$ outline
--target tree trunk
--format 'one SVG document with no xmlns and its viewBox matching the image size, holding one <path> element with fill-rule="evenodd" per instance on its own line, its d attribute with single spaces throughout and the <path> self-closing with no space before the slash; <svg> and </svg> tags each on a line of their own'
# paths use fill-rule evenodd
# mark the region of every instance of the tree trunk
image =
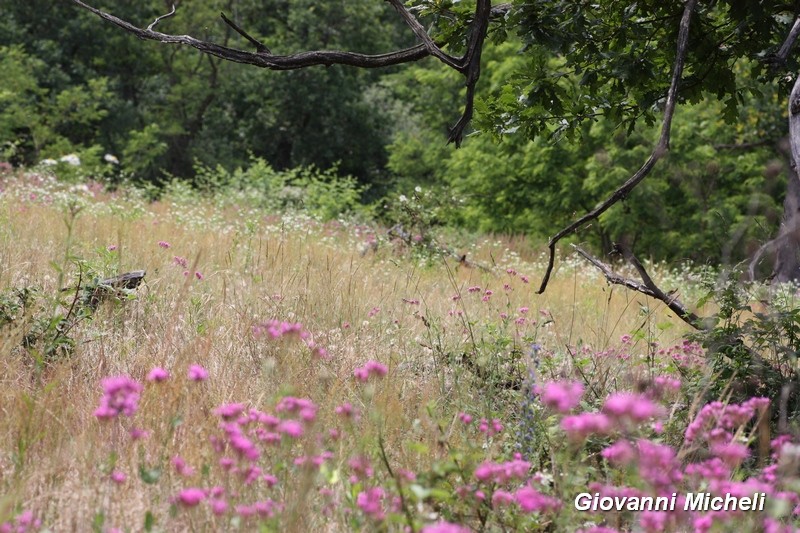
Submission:
<svg viewBox="0 0 800 533">
<path fill-rule="evenodd" d="M 784 214 L 779 236 L 776 240 L 776 252 L 773 282 L 780 283 L 800 280 L 800 177 L 798 171 L 800 160 L 800 76 L 798 76 L 789 99 L 789 125 L 791 152 L 790 172 L 787 183 L 787 191 L 784 203 Z"/>
</svg>

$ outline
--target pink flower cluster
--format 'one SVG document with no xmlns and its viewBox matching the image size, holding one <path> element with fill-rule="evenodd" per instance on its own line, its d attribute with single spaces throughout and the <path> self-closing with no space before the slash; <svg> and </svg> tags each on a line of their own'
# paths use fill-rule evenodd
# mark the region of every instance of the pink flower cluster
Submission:
<svg viewBox="0 0 800 533">
<path fill-rule="evenodd" d="M 275 340 L 283 338 L 291 338 L 303 340 L 311 351 L 313 355 L 321 359 L 327 359 L 329 356 L 327 350 L 314 342 L 311 338 L 311 333 L 305 329 L 301 323 L 294 323 L 273 319 L 253 326 L 253 335 L 258 338 L 265 335 L 271 339 Z"/>
<path fill-rule="evenodd" d="M 548 382 L 542 387 L 542 391 L 540 397 L 541 402 L 548 407 L 560 413 L 567 413 L 579 404 L 584 392 L 583 384 L 579 382 Z"/>
<path fill-rule="evenodd" d="M 502 463 L 496 463 L 489 461 L 485 461 L 476 468 L 474 474 L 478 482 L 504 484 L 512 480 L 522 480 L 526 479 L 531 468 L 531 464 L 523 460 L 519 455 L 514 460 Z"/>
<path fill-rule="evenodd" d="M 371 376 L 384 377 L 388 372 L 388 368 L 381 363 L 370 359 L 363 367 L 357 367 L 353 373 L 356 379 L 362 382 L 367 382 Z"/>
<path fill-rule="evenodd" d="M 629 421 L 633 423 L 640 423 L 655 417 L 663 416 L 664 412 L 663 407 L 655 403 L 645 396 L 631 393 L 615 393 L 608 397 L 605 402 L 602 411 L 606 414 L 620 421 Z"/>
<path fill-rule="evenodd" d="M 295 337 L 301 339 L 307 338 L 310 334 L 306 331 L 301 323 L 295 323 L 277 320 L 273 319 L 253 326 L 253 332 L 256 337 L 266 335 L 273 339 L 278 339 L 282 337 Z"/>
<path fill-rule="evenodd" d="M 41 526 L 41 520 L 35 518 L 31 511 L 24 511 L 14 518 L 13 522 L 6 522 L 0 523 L 0 533 L 23 533 L 32 532 L 39 529 Z"/>
<path fill-rule="evenodd" d="M 763 413 L 769 404 L 769 399 L 756 397 L 739 404 L 725 404 L 719 401 L 710 403 L 704 406 L 686 430 L 684 439 L 689 443 L 701 438 L 713 445 L 726 444 L 731 441 L 735 429 L 751 420 L 758 413 Z"/>
<path fill-rule="evenodd" d="M 142 389 L 142 385 L 128 376 L 109 376 L 102 380 L 103 395 L 100 401 L 100 406 L 94 411 L 94 415 L 100 419 L 109 419 L 114 418 L 122 414 L 129 417 L 133 415 L 138 408 L 138 403 Z"/>
</svg>

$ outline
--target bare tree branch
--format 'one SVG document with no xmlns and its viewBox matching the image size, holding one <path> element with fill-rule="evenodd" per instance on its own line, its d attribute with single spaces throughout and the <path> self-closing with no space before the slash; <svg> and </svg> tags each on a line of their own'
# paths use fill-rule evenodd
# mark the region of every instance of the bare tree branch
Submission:
<svg viewBox="0 0 800 533">
<path fill-rule="evenodd" d="M 173 4 L 170 12 L 164 15 L 162 15 L 158 17 L 147 27 L 147 31 L 152 31 L 155 26 L 162 20 L 171 16 L 175 15 L 176 11 L 176 6 Z"/>
<path fill-rule="evenodd" d="M 430 55 L 434 56 L 450 67 L 456 70 L 461 70 L 462 65 L 460 60 L 445 53 L 435 44 L 425 29 L 416 18 L 404 5 L 400 0 L 385 0 L 395 8 L 420 41 L 424 43 Z"/>
<path fill-rule="evenodd" d="M 682 320 L 697 330 L 706 330 L 707 326 L 704 320 L 689 310 L 674 295 L 664 293 L 654 282 L 636 256 L 628 249 L 619 245 L 615 245 L 618 252 L 622 254 L 625 259 L 632 264 L 642 278 L 643 283 L 616 274 L 611 267 L 593 256 L 578 245 L 571 245 L 577 252 L 601 271 L 609 283 L 620 285 L 661 301 Z"/>
<path fill-rule="evenodd" d="M 780 65 L 784 65 L 793 46 L 800 34 L 800 16 L 795 21 L 791 29 L 775 58 L 776 63 Z"/>
<path fill-rule="evenodd" d="M 227 60 L 273 70 L 291 70 L 320 65 L 328 66 L 338 64 L 363 68 L 378 68 L 417 61 L 428 56 L 436 57 L 449 67 L 466 76 L 466 98 L 464 110 L 460 118 L 449 132 L 448 142 L 460 146 L 465 130 L 473 117 L 475 89 L 480 76 L 480 59 L 490 19 L 505 16 L 511 9 L 511 4 L 501 4 L 492 9 L 491 0 L 478 0 L 467 40 L 467 49 L 463 57 L 457 58 L 445 53 L 431 38 L 419 22 L 400 0 L 385 0 L 395 8 L 422 43 L 399 51 L 373 55 L 342 51 L 310 51 L 287 55 L 275 55 L 263 44 L 222 13 L 223 21 L 257 48 L 255 53 L 197 39 L 189 35 L 172 35 L 153 30 L 160 20 L 175 14 L 175 6 L 170 13 L 159 17 L 144 30 L 111 14 L 89 5 L 80 0 L 70 0 L 75 4 L 114 24 L 141 39 L 170 44 L 184 44 L 207 54 Z"/>
<path fill-rule="evenodd" d="M 691 17 L 698 0 L 686 0 L 680 24 L 677 45 L 677 51 L 670 86 L 668 90 L 660 136 L 652 153 L 643 166 L 604 201 L 588 213 L 576 220 L 553 236 L 548 243 L 549 253 L 548 265 L 538 291 L 539 295 L 545 291 L 554 266 L 555 252 L 555 246 L 560 240 L 598 217 L 619 201 L 625 199 L 636 186 L 648 175 L 659 159 L 665 155 L 669 148 L 671 125 L 676 105 L 677 94 L 681 80 L 687 51 Z"/>
<path fill-rule="evenodd" d="M 219 13 L 224 22 L 232 28 L 244 38 L 253 44 L 256 48 L 257 53 L 261 53 L 272 54 L 268 47 L 261 42 L 250 35 L 244 30 L 239 26 L 227 17 L 224 13 Z"/>
<path fill-rule="evenodd" d="M 463 134 L 473 115 L 475 90 L 480 76 L 480 64 L 484 41 L 488 31 L 489 20 L 491 16 L 491 0 L 477 0 L 475 15 L 471 28 L 466 51 L 463 59 L 464 71 L 462 71 L 466 78 L 466 100 L 464 112 L 458 122 L 450 129 L 448 143 L 453 143 L 459 148 L 463 138 Z"/>
<path fill-rule="evenodd" d="M 423 44 L 397 51 L 373 55 L 340 51 L 309 51 L 288 55 L 279 55 L 249 52 L 197 39 L 188 35 L 172 35 L 140 28 L 115 16 L 93 7 L 80 0 L 70 0 L 75 4 L 114 24 L 141 39 L 170 44 L 181 44 L 193 47 L 204 53 L 234 62 L 252 65 L 273 70 L 294 70 L 318 65 L 327 66 L 339 64 L 363 68 L 380 68 L 420 60 L 430 55 Z"/>
</svg>

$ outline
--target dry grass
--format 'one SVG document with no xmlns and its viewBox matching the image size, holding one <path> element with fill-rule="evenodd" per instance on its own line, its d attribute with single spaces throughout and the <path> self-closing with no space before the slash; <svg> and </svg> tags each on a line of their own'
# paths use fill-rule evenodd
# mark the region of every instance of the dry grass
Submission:
<svg viewBox="0 0 800 533">
<path fill-rule="evenodd" d="M 368 413 L 370 401 L 384 417 L 363 426 L 363 442 L 374 441 L 380 427 L 395 464 L 414 470 L 430 464 L 439 454 L 436 429 L 426 410 L 431 405 L 448 414 L 467 407 L 491 417 L 486 399 L 473 396 L 477 390 L 444 366 L 431 347 L 457 351 L 465 342 L 463 319 L 448 312 L 461 309 L 476 331 L 500 322 L 499 312 L 518 317 L 517 309 L 526 305 L 538 325 L 524 325 L 515 342 L 528 335 L 552 350 L 589 343 L 598 350 L 617 345 L 620 334 L 646 332 L 636 349 L 644 353 L 647 340 L 668 344 L 686 332 L 682 324 L 642 297 L 609 287 L 581 266 L 562 264 L 545 296 L 534 294 L 542 266 L 519 259 L 506 241 L 478 243 L 471 253 L 478 262 L 497 265 L 495 275 L 440 262 L 426 267 L 385 247 L 363 257 L 350 227 L 312 223 L 297 217 L 268 218 L 215 209 L 212 205 L 151 204 L 141 215 L 132 216 L 125 201 L 101 198 L 124 207 L 116 213 L 91 207 L 78 214 L 70 234 L 64 207 L 28 202 L 9 194 L 0 196 L 0 290 L 33 285 L 52 297 L 60 287 L 75 283 L 77 268 L 71 258 L 82 258 L 106 274 L 144 268 L 148 276 L 135 301 L 103 304 L 92 320 L 82 321 L 73 332 L 77 345 L 73 355 L 38 367 L 8 327 L 0 358 L 0 515 L 0 523 L 18 506 L 33 510 L 53 531 L 86 531 L 101 512 L 107 525 L 139 530 L 149 509 L 167 530 L 220 529 L 226 523 L 208 513 L 169 516 L 169 498 L 186 484 L 208 486 L 219 480 L 207 435 L 216 432 L 215 406 L 236 401 L 268 411 L 284 393 L 313 399 L 320 407 L 317 428 L 335 427 L 333 408 L 347 400 Z M 104 376 L 126 374 L 141 381 L 155 365 L 168 369 L 174 378 L 163 384 L 146 384 L 138 414 L 130 421 L 101 423 L 92 415 L 100 396 L 99 382 Z M 274 343 L 251 335 L 254 324 L 272 318 L 302 323 L 331 354 L 329 361 L 314 360 L 300 343 Z M 294 505 L 290 530 L 346 529 L 338 514 L 332 519 L 304 514 L 305 493 L 300 480 L 282 480 L 282 500 Z M 353 369 L 370 358 L 387 364 L 390 375 L 367 395 L 352 378 Z M 178 453 L 198 471 L 188 482 L 169 468 L 169 459 Z M 155 484 L 146 484 L 137 479 L 140 464 L 162 467 L 163 474 Z M 211 376 L 205 383 L 187 383 L 186 370 L 191 363 L 203 364 Z M 193 279 L 174 263 L 174 256 L 185 257 L 205 279 Z M 123 431 L 135 425 L 152 431 L 149 440 L 133 442 Z M 115 457 L 115 468 L 128 473 L 128 482 L 116 487 L 107 476 Z M 488 304 L 465 289 L 475 285 L 495 291 Z M 334 460 L 338 466 L 357 450 L 343 441 Z M 511 267 L 530 278 L 530 285 L 504 272 Z M 169 241 L 170 249 L 159 248 L 158 241 Z M 202 465 L 211 465 L 211 473 L 202 473 Z M 653 308 L 643 314 L 641 303 Z"/>
</svg>

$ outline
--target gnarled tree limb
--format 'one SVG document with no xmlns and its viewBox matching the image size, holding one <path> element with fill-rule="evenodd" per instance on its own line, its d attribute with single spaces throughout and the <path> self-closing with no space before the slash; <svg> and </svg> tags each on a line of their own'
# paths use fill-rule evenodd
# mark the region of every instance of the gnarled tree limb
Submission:
<svg viewBox="0 0 800 533">
<path fill-rule="evenodd" d="M 695 329 L 700 330 L 709 329 L 706 321 L 691 311 L 674 296 L 663 292 L 654 282 L 636 256 L 629 249 L 615 243 L 615 250 L 623 256 L 637 271 L 642 279 L 643 283 L 616 274 L 611 267 L 593 256 L 578 245 L 571 245 L 577 252 L 592 264 L 599 269 L 609 283 L 620 285 L 661 301 L 680 318 Z"/>
<path fill-rule="evenodd" d="M 255 53 L 201 40 L 188 35 L 173 35 L 155 31 L 155 26 L 163 19 L 175 14 L 175 8 L 169 13 L 159 17 L 146 28 L 141 28 L 79 0 L 70 1 L 141 39 L 170 44 L 184 44 L 207 54 L 227 60 L 273 70 L 291 70 L 320 65 L 329 66 L 337 64 L 365 68 L 379 68 L 416 61 L 432 55 L 466 77 L 466 98 L 464 110 L 460 118 L 450 131 L 448 141 L 460 146 L 465 130 L 473 115 L 475 90 L 480 74 L 480 58 L 490 19 L 504 16 L 511 8 L 511 4 L 503 4 L 492 8 L 490 0 L 478 0 L 467 40 L 467 49 L 463 57 L 457 58 L 446 53 L 435 43 L 412 13 L 398 0 L 387 0 L 400 14 L 421 42 L 415 46 L 393 52 L 372 55 L 343 51 L 318 50 L 286 55 L 274 55 L 268 48 L 223 14 L 221 19 L 257 48 Z"/>
<path fill-rule="evenodd" d="M 668 90 L 660 136 L 652 153 L 640 169 L 599 205 L 555 234 L 548 242 L 549 254 L 548 265 L 538 291 L 539 295 L 545 291 L 554 266 L 555 252 L 555 246 L 564 237 L 571 234 L 589 222 L 596 219 L 611 207 L 621 200 L 627 197 L 630 193 L 650 172 L 658 161 L 669 149 L 671 126 L 676 106 L 677 94 L 681 80 L 687 50 L 691 17 L 698 0 L 686 0 L 680 24 L 677 43 L 677 51 L 670 86 Z"/>
</svg>

